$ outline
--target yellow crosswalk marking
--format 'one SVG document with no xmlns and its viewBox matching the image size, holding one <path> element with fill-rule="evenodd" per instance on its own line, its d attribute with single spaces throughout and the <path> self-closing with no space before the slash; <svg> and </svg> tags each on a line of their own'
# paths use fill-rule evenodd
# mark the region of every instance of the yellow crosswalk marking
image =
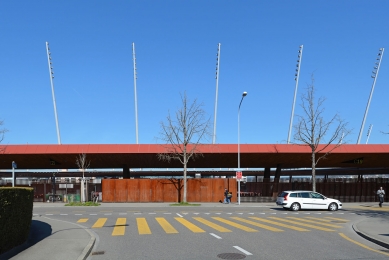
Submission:
<svg viewBox="0 0 389 260">
<path fill-rule="evenodd" d="M 311 228 L 329 232 L 334 231 L 334 230 L 326 228 L 316 226 L 308 224 L 301 223 L 297 221 L 288 220 L 283 218 L 273 217 L 269 217 L 269 218 L 284 222 L 292 223 L 293 224 L 302 226 Z"/>
<path fill-rule="evenodd" d="M 175 219 L 186 227 L 190 230 L 195 233 L 201 233 L 205 232 L 204 230 L 198 227 L 187 220 L 183 218 L 177 217 L 175 217 Z"/>
<path fill-rule="evenodd" d="M 105 223 L 107 220 L 107 218 L 99 218 L 92 227 L 93 228 L 99 228 L 103 227 Z"/>
<path fill-rule="evenodd" d="M 86 223 L 88 220 L 88 218 L 82 218 L 78 220 L 77 223 Z"/>
<path fill-rule="evenodd" d="M 269 226 L 261 224 L 260 223 L 248 220 L 238 217 L 231 217 L 232 219 L 247 223 L 261 228 L 276 232 L 283 232 L 283 230 Z"/>
<path fill-rule="evenodd" d="M 192 217 L 196 220 L 220 232 L 232 232 L 232 231 L 228 229 L 216 224 L 205 219 L 200 217 Z"/>
<path fill-rule="evenodd" d="M 325 217 L 325 218 L 339 221 L 347 222 L 350 221 L 345 219 L 339 218 L 329 217 Z"/>
<path fill-rule="evenodd" d="M 334 220 L 320 218 L 314 217 L 306 217 L 304 218 L 312 219 L 317 221 L 326 222 L 330 222 Z"/>
<path fill-rule="evenodd" d="M 229 225 L 235 227 L 239 229 L 241 229 L 247 232 L 258 232 L 258 230 L 253 229 L 249 227 L 247 227 L 243 225 L 230 221 L 219 217 L 211 217 L 214 219 Z"/>
<path fill-rule="evenodd" d="M 140 235 L 145 234 L 151 234 L 151 231 L 145 218 L 136 218 L 138 230 L 138 232 Z"/>
<path fill-rule="evenodd" d="M 112 233 L 112 236 L 120 236 L 124 235 L 125 232 L 126 218 L 118 218 L 115 225 L 114 229 Z"/>
<path fill-rule="evenodd" d="M 322 223 L 317 221 L 300 218 L 294 217 L 287 217 L 287 218 L 296 220 L 301 221 L 303 221 L 309 223 L 313 223 L 319 225 L 335 228 L 342 228 L 342 226 L 335 225 L 326 223 Z"/>
<path fill-rule="evenodd" d="M 285 224 L 269 220 L 263 218 L 255 217 L 251 217 L 249 218 L 253 219 L 267 223 L 275 225 L 280 226 L 302 232 L 311 231 L 303 228 L 292 226 Z"/>
<path fill-rule="evenodd" d="M 156 220 L 166 233 L 171 234 L 175 234 L 179 232 L 164 218 L 158 217 L 154 219 L 156 219 Z"/>
</svg>

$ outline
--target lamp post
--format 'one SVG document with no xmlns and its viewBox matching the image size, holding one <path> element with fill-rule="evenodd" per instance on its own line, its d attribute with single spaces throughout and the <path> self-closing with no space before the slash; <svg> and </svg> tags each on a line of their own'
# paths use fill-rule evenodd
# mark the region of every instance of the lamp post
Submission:
<svg viewBox="0 0 389 260">
<path fill-rule="evenodd" d="M 238 171 L 240 171 L 240 109 L 243 99 L 247 94 L 247 92 L 243 92 L 242 96 L 238 109 Z M 238 205 L 240 205 L 240 179 L 238 179 Z"/>
<path fill-rule="evenodd" d="M 12 161 L 12 187 L 16 186 L 15 185 L 15 168 L 17 168 L 17 163 L 16 165 L 15 161 Z"/>
</svg>

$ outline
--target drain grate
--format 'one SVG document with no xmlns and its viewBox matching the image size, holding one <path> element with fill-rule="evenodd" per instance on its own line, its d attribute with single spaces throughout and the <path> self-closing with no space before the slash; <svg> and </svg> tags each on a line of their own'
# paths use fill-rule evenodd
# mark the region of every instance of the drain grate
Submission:
<svg viewBox="0 0 389 260">
<path fill-rule="evenodd" d="M 216 256 L 222 259 L 242 259 L 246 258 L 246 256 L 242 254 L 236 253 L 221 253 L 223 254 L 219 254 Z"/>
<path fill-rule="evenodd" d="M 91 253 L 93 254 L 91 255 L 102 255 L 106 252 L 104 251 L 96 251 Z"/>
</svg>

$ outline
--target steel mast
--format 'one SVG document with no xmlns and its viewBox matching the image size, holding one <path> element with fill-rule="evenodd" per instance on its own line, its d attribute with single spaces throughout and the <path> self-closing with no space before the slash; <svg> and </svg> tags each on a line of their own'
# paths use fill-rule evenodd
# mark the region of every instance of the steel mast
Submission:
<svg viewBox="0 0 389 260">
<path fill-rule="evenodd" d="M 212 144 L 215 144 L 216 136 L 216 125 L 217 113 L 218 95 L 218 83 L 219 77 L 220 59 L 220 49 L 221 45 L 222 44 L 218 43 L 217 53 L 216 64 L 216 73 L 215 77 L 216 81 L 216 94 L 215 103 L 214 114 L 213 135 Z"/>
<path fill-rule="evenodd" d="M 58 144 L 61 144 L 60 132 L 58 120 L 56 105 L 56 102 L 54 90 L 54 74 L 53 70 L 52 61 L 49 45 L 48 41 L 47 43 L 46 41 L 46 47 L 48 62 L 50 78 L 51 87 L 54 110 L 55 117 L 56 127 L 57 134 Z"/>
<path fill-rule="evenodd" d="M 135 46 L 135 45 L 136 44 L 132 43 L 133 65 L 134 85 L 134 94 L 135 112 L 135 118 L 136 136 L 136 144 L 138 144 L 138 117 L 137 100 L 137 93 L 136 82 L 137 78 L 136 65 Z"/>
<path fill-rule="evenodd" d="M 371 100 L 376 82 L 378 76 L 379 70 L 384 52 L 384 48 L 380 48 L 376 60 L 375 65 L 373 69 L 371 77 L 374 79 L 373 82 L 370 94 L 366 108 L 362 123 L 359 134 L 357 142 L 357 144 L 360 144 L 360 142 L 364 126 L 365 122 L 368 112 Z"/>
<path fill-rule="evenodd" d="M 292 130 L 293 121 L 295 105 L 299 79 L 301 63 L 303 51 L 303 45 L 300 45 L 300 48 L 298 52 L 298 58 L 296 67 L 295 80 L 295 86 L 294 97 L 292 106 L 292 110 L 291 114 L 289 130 L 288 134 L 287 143 L 288 145 L 290 142 L 290 138 Z"/>
</svg>

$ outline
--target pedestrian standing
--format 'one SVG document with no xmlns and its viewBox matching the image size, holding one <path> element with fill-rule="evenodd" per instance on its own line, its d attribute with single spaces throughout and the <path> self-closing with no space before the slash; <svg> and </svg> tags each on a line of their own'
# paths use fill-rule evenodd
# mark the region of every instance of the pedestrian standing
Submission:
<svg viewBox="0 0 389 260">
<path fill-rule="evenodd" d="M 385 192 L 381 186 L 380 188 L 377 192 L 377 193 L 379 200 L 379 205 L 381 208 L 384 201 L 384 198 Z"/>
<path fill-rule="evenodd" d="M 228 204 L 228 193 L 229 193 L 227 188 L 225 188 L 224 195 L 224 203 L 227 204 Z"/>
</svg>

